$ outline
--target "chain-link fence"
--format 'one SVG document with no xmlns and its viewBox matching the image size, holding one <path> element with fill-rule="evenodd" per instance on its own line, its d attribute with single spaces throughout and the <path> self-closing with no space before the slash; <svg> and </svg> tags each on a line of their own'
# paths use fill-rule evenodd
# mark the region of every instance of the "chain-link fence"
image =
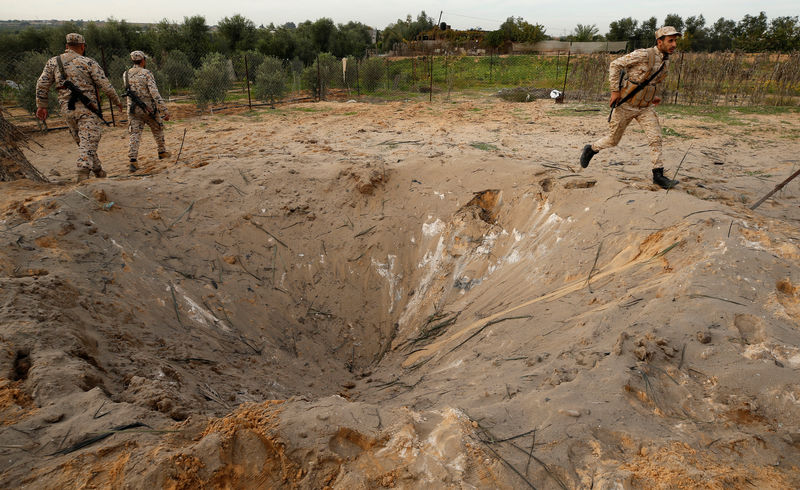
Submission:
<svg viewBox="0 0 800 490">
<path fill-rule="evenodd" d="M 337 58 L 329 54 L 320 54 L 308 66 L 297 60 L 282 60 L 253 51 L 228 55 L 213 53 L 195 59 L 180 51 L 171 51 L 148 59 L 147 68 L 153 72 L 162 95 L 181 116 L 239 108 L 319 100 L 357 100 L 378 101 L 405 99 L 432 100 L 449 98 L 455 93 L 498 93 L 506 99 L 524 101 L 547 97 L 554 88 L 562 92 L 566 101 L 587 102 L 605 100 L 608 96 L 608 65 L 617 55 L 608 54 L 488 55 L 438 54 L 402 57 Z M 703 105 L 796 105 L 800 103 L 800 54 L 682 53 L 673 57 L 665 87 L 665 103 Z M 4 107 L 19 121 L 34 125 L 36 81 L 49 55 L 37 52 L 0 55 L 0 95 Z M 100 48 L 97 58 L 120 94 L 123 90 L 122 73 L 132 65 L 126 55 L 107 55 Z M 54 93 L 51 97 L 51 112 L 58 112 Z M 107 114 L 114 111 L 106 100 L 103 104 Z M 114 114 L 114 120 L 124 119 L 124 115 Z"/>
</svg>

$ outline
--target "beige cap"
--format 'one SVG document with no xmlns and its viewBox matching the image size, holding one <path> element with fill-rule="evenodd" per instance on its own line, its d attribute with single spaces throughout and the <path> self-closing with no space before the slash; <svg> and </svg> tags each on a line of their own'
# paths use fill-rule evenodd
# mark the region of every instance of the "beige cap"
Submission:
<svg viewBox="0 0 800 490">
<path fill-rule="evenodd" d="M 66 35 L 66 43 L 69 44 L 73 45 L 80 44 L 85 44 L 85 41 L 83 36 L 77 33 L 70 33 Z"/>
<path fill-rule="evenodd" d="M 139 50 L 137 50 L 130 53 L 130 57 L 132 61 L 140 61 L 146 59 L 146 57 L 145 53 Z"/>
<path fill-rule="evenodd" d="M 683 35 L 672 26 L 664 26 L 655 31 L 655 39 L 659 39 L 666 36 L 670 36 L 674 35 L 681 36 Z"/>
</svg>

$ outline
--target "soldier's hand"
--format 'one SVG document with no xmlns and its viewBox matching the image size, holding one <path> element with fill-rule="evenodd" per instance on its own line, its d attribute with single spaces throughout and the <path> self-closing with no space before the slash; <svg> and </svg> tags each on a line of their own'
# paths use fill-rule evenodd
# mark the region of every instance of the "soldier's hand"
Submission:
<svg viewBox="0 0 800 490">
<path fill-rule="evenodd" d="M 121 113 L 125 112 L 124 111 L 123 105 L 121 104 L 120 104 L 117 106 L 120 112 Z"/>
<path fill-rule="evenodd" d="M 660 104 L 662 100 L 661 97 L 660 97 L 657 96 L 652 99 L 652 103 L 657 106 L 658 105 Z"/>
<path fill-rule="evenodd" d="M 621 99 L 620 92 L 618 91 L 612 91 L 611 94 L 610 101 L 609 105 L 612 107 L 616 105 L 617 102 Z"/>
<path fill-rule="evenodd" d="M 37 118 L 43 121 L 45 121 L 48 115 L 48 111 L 47 108 L 38 108 L 36 112 L 36 114 Z"/>
<path fill-rule="evenodd" d="M 169 121 L 170 119 L 170 115 L 168 114 L 164 114 L 163 118 L 165 121 Z"/>
</svg>

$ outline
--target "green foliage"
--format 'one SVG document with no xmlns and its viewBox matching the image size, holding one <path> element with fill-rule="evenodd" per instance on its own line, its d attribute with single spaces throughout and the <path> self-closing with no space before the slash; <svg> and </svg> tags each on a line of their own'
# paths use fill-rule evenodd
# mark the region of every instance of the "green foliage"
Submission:
<svg viewBox="0 0 800 490">
<path fill-rule="evenodd" d="M 196 71 L 194 82 L 192 87 L 198 106 L 204 109 L 211 103 L 219 103 L 224 101 L 226 95 L 232 84 L 232 69 L 228 60 L 218 53 L 213 53 L 204 57 L 201 67 Z"/>
<path fill-rule="evenodd" d="M 223 39 L 225 48 L 230 52 L 249 49 L 254 43 L 256 38 L 256 28 L 253 22 L 239 14 L 236 14 L 229 18 L 227 16 L 218 22 L 218 32 Z"/>
<path fill-rule="evenodd" d="M 380 58 L 368 58 L 362 62 L 359 68 L 360 76 L 362 84 L 365 90 L 369 92 L 375 91 L 380 85 L 384 77 L 385 71 L 385 61 Z"/>
<path fill-rule="evenodd" d="M 251 50 L 250 51 L 234 53 L 231 57 L 231 61 L 233 65 L 236 80 L 244 80 L 246 77 L 246 71 L 249 76 L 250 82 L 255 81 L 256 77 L 256 72 L 258 68 L 265 60 L 268 56 L 259 51 Z M 245 68 L 245 56 L 247 58 L 246 69 Z"/>
<path fill-rule="evenodd" d="M 164 61 L 161 65 L 159 71 L 166 77 L 167 83 L 167 87 L 172 90 L 179 88 L 185 88 L 191 86 L 194 80 L 195 72 L 187 56 L 182 51 L 176 50 L 167 54 Z"/>
<path fill-rule="evenodd" d="M 666 26 L 671 26 L 680 32 L 683 32 L 684 28 L 684 22 L 681 16 L 677 14 L 668 14 L 665 18 L 663 25 Z"/>
<path fill-rule="evenodd" d="M 544 26 L 537 24 L 531 24 L 527 22 L 520 17 L 509 17 L 499 28 L 503 41 L 508 41 L 522 43 L 535 43 L 546 39 Z"/>
<path fill-rule="evenodd" d="M 398 19 L 395 23 L 390 24 L 382 31 L 380 44 L 380 48 L 385 51 L 394 49 L 395 44 L 416 39 L 419 34 L 431 30 L 434 26 L 434 19 L 426 15 L 425 11 L 421 11 L 416 20 L 412 20 L 411 15 L 407 15 L 405 20 Z"/>
<path fill-rule="evenodd" d="M 330 87 L 341 87 L 343 83 L 342 68 L 341 61 L 329 53 L 322 53 L 317 58 L 312 65 L 308 66 L 302 73 L 302 78 L 305 88 L 312 90 L 313 96 L 324 100 Z"/>
<path fill-rule="evenodd" d="M 286 91 L 288 78 L 284 67 L 282 61 L 274 57 L 268 57 L 257 67 L 254 89 L 255 98 L 273 104 L 284 95 Z"/>
<path fill-rule="evenodd" d="M 39 77 L 45 64 L 49 58 L 46 54 L 33 52 L 23 53 L 21 60 L 16 63 L 15 70 L 17 74 L 17 83 L 19 88 L 16 94 L 17 101 L 22 108 L 31 113 L 35 113 L 37 108 L 36 103 L 36 84 Z M 48 99 L 48 112 L 54 112 L 58 109 L 57 97 L 52 87 Z"/>
<path fill-rule="evenodd" d="M 605 37 L 610 41 L 628 41 L 634 38 L 638 23 L 639 22 L 630 17 L 627 17 L 616 21 L 612 21 L 609 26 L 609 31 Z"/>
<path fill-rule="evenodd" d="M 600 39 L 599 30 L 595 24 L 589 25 L 577 24 L 575 29 L 569 40 L 573 41 L 582 42 L 596 41 Z"/>
<path fill-rule="evenodd" d="M 108 59 L 106 68 L 108 69 L 106 76 L 111 82 L 116 91 L 121 94 L 125 89 L 123 78 L 123 73 L 133 66 L 133 65 L 128 54 L 127 56 L 113 56 L 109 61 Z"/>
</svg>

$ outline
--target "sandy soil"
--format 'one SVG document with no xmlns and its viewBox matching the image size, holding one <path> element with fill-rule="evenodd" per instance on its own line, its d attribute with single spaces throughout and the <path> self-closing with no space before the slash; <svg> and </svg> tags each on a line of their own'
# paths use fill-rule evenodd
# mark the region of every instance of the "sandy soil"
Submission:
<svg viewBox="0 0 800 490">
<path fill-rule="evenodd" d="M 54 184 L 5 183 L 0 194 L 0 485 L 7 487 L 254 488 L 732 488 L 788 488 L 800 486 L 800 265 L 798 180 L 752 212 L 747 207 L 796 169 L 800 115 L 736 115 L 734 124 L 697 116 L 663 117 L 669 176 L 684 156 L 679 187 L 667 193 L 652 185 L 644 134 L 632 127 L 618 148 L 601 152 L 584 171 L 576 164 L 580 148 L 603 133 L 606 114 L 544 101 L 518 105 L 486 97 L 437 102 L 300 104 L 267 111 L 186 118 L 169 125 L 167 140 L 174 157 L 158 161 L 151 137 L 144 135 L 138 174 L 127 173 L 125 129 L 106 131 L 99 151 L 110 178 L 71 184 L 77 149 L 63 130 L 38 137 L 27 156 Z M 184 150 L 174 163 L 185 130 Z"/>
</svg>

